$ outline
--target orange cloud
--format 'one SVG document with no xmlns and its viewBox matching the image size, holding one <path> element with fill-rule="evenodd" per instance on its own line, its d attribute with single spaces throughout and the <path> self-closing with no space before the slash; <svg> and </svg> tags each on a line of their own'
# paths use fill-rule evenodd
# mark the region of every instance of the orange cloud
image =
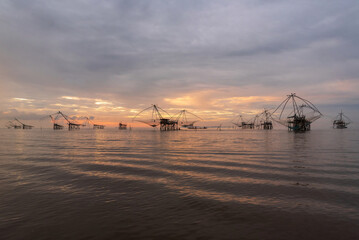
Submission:
<svg viewBox="0 0 359 240">
<path fill-rule="evenodd" d="M 189 106 L 196 102 L 196 99 L 194 97 L 188 96 L 183 96 L 185 97 L 170 98 L 166 98 L 163 100 L 173 105 L 182 106 Z"/>
<path fill-rule="evenodd" d="M 218 99 L 217 98 L 216 102 L 225 102 L 231 104 L 243 104 L 254 103 L 258 103 L 262 102 L 264 103 L 281 101 L 279 97 L 267 96 L 248 96 L 246 97 L 234 97 Z"/>
</svg>

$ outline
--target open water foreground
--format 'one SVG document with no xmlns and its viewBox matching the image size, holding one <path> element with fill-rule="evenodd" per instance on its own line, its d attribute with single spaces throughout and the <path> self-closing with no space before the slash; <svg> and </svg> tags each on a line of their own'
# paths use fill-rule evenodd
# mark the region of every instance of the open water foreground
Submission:
<svg viewBox="0 0 359 240">
<path fill-rule="evenodd" d="M 211 130 L 164 132 L 145 130 L 120 131 L 114 128 L 102 130 L 59 131 L 34 129 L 28 130 L 0 129 L 0 239 L 204 239 L 359 239 L 359 134 L 358 130 L 344 129 L 313 130 L 309 132 L 296 134 L 282 130 L 237 130 L 219 131 Z"/>
</svg>

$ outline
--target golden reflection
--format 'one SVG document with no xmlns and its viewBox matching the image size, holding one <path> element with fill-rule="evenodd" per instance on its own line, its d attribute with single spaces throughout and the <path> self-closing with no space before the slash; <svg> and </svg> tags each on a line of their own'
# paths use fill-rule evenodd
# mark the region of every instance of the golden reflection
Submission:
<svg viewBox="0 0 359 240">
<path fill-rule="evenodd" d="M 330 210 L 337 213 L 338 207 L 339 206 L 328 203 L 323 203 L 323 201 L 303 198 L 292 201 L 289 199 L 282 199 L 275 196 L 271 197 L 252 196 L 244 195 L 239 195 L 222 192 L 199 189 L 195 187 L 186 185 L 181 181 L 163 177 L 153 177 L 119 173 L 114 173 L 95 171 L 88 172 L 77 169 L 71 169 L 70 172 L 74 174 L 78 174 L 101 178 L 106 178 L 135 181 L 139 181 L 154 184 L 160 184 L 172 191 L 174 191 L 185 196 L 203 198 L 223 202 L 234 202 L 242 204 L 261 205 L 259 206 L 275 207 L 282 206 L 279 208 L 294 208 L 298 207 L 298 200 L 303 205 L 313 208 L 312 210 L 320 211 L 325 209 L 326 211 Z M 355 210 L 354 208 L 346 207 L 339 207 L 344 212 L 351 212 Z"/>
<path fill-rule="evenodd" d="M 148 183 L 158 184 L 162 184 L 171 190 L 175 190 L 180 193 L 186 195 L 204 198 L 227 202 L 228 201 L 236 201 L 241 203 L 245 203 L 261 205 L 269 204 L 272 205 L 277 205 L 278 203 L 272 201 L 268 201 L 268 198 L 255 197 L 243 196 L 242 197 L 232 194 L 203 190 L 198 190 L 190 186 L 186 186 L 180 181 L 175 180 L 167 178 L 160 177 L 156 177 L 142 176 L 129 174 L 117 173 L 113 173 L 97 171 L 92 171 L 90 172 L 86 171 L 82 171 L 78 169 L 71 169 L 71 173 L 76 174 L 86 175 L 103 178 L 104 177 L 108 178 L 125 180 L 138 181 L 142 181 Z"/>
<path fill-rule="evenodd" d="M 114 163 L 102 162 L 98 162 L 95 164 L 101 165 L 127 167 L 131 168 L 142 169 L 161 172 L 179 176 L 186 177 L 194 178 L 208 182 L 216 182 L 239 183 L 247 183 L 264 184 L 279 185 L 283 185 L 275 181 L 263 180 L 252 178 L 236 176 L 237 177 L 230 177 L 228 176 L 224 177 L 209 173 L 204 173 L 196 172 L 193 170 L 171 170 L 166 168 L 160 167 L 155 167 L 147 165 L 143 165 L 123 163 L 118 162 Z M 173 165 L 176 166 L 181 166 L 179 165 Z M 184 166 L 186 165 L 181 165 Z"/>
</svg>

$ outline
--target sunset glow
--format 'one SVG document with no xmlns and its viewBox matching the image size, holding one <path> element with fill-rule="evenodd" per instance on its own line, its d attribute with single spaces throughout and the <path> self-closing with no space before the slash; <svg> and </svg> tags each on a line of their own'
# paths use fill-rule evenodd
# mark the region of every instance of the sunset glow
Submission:
<svg viewBox="0 0 359 240">
<path fill-rule="evenodd" d="M 227 239 L 296 240 L 313 239 L 318 240 L 359 239 L 359 149 L 359 0 L 301 0 L 294 1 L 274 0 L 0 0 L 0 218 L 1 240 L 121 239 L 142 240 L 151 239 L 178 240 L 195 239 L 216 240 Z"/>
<path fill-rule="evenodd" d="M 229 122 L 232 117 L 239 114 L 252 115 L 266 109 L 274 109 L 286 95 L 295 92 L 311 100 L 326 111 L 327 115 L 335 115 L 339 109 L 348 109 L 354 119 L 359 116 L 358 95 L 359 88 L 358 57 L 356 41 L 340 29 L 357 29 L 357 21 L 347 21 L 354 13 L 349 3 L 334 7 L 340 14 L 335 14 L 329 8 L 314 14 L 313 9 L 324 7 L 317 3 L 305 4 L 273 3 L 264 11 L 263 4 L 231 1 L 230 7 L 217 1 L 196 4 L 173 2 L 173 6 L 162 3 L 149 3 L 147 12 L 141 3 L 125 4 L 120 7 L 114 2 L 92 5 L 84 2 L 39 4 L 31 9 L 31 14 L 10 1 L 5 2 L 0 11 L 4 20 L 0 27 L 0 49 L 2 53 L 0 57 L 0 124 L 15 117 L 35 121 L 60 110 L 72 116 L 92 116 L 100 122 L 108 122 L 115 126 L 118 121 L 129 122 L 139 112 L 152 104 L 157 104 L 173 114 L 183 109 L 192 111 L 211 123 Z M 307 12 L 306 17 L 301 16 L 300 12 Z M 136 18 L 137 14 L 143 15 L 143 19 Z M 83 8 L 94 14 L 88 15 Z M 51 28 L 46 22 L 55 24 Z M 169 16 L 177 16 L 174 20 Z"/>
</svg>

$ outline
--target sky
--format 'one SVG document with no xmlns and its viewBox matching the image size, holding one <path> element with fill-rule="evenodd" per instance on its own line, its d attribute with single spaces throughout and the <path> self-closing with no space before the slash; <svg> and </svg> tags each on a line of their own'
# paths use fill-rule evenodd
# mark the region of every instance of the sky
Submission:
<svg viewBox="0 0 359 240">
<path fill-rule="evenodd" d="M 33 122 L 60 110 L 68 115 L 77 117 L 90 116 L 96 121 L 112 125 L 122 122 L 130 122 L 139 111 L 153 104 L 157 104 L 171 113 L 186 109 L 202 117 L 210 125 L 228 121 L 238 114 L 249 116 L 261 112 L 264 108 L 272 109 L 279 105 L 289 93 L 294 93 L 312 102 L 329 119 L 337 114 L 341 109 L 355 122 L 359 122 L 359 2 L 355 0 L 303 0 L 299 1 L 283 0 L 232 0 L 102 0 L 64 0 L 60 1 L 46 0 L 1 0 L 0 8 L 0 121 L 5 122 L 15 117 Z"/>
</svg>

